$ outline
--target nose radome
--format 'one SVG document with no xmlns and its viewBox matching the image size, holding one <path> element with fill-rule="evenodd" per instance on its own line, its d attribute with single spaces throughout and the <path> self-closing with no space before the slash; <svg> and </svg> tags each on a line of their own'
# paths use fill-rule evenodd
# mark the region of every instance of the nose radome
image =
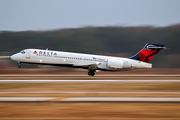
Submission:
<svg viewBox="0 0 180 120">
<path fill-rule="evenodd" d="M 17 61 L 17 56 L 16 55 L 12 55 L 11 58 L 11 60 Z"/>
<path fill-rule="evenodd" d="M 14 61 L 15 56 L 13 55 L 10 57 L 12 61 L 13 59 Z"/>
</svg>

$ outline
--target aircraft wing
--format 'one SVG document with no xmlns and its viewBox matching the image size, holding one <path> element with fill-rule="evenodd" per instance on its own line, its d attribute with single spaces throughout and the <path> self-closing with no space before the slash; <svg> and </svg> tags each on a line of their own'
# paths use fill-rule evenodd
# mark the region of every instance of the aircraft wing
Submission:
<svg viewBox="0 0 180 120">
<path fill-rule="evenodd" d="M 73 66 L 81 66 L 86 67 L 90 66 L 97 65 L 97 66 L 101 64 L 102 63 L 85 63 L 87 64 L 83 63 L 79 63 L 77 64 L 73 64 Z"/>
</svg>

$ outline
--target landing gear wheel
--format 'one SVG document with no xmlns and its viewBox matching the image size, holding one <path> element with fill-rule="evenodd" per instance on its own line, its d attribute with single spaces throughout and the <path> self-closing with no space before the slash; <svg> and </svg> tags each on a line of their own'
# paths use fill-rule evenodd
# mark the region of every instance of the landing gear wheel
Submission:
<svg viewBox="0 0 180 120">
<path fill-rule="evenodd" d="M 94 76 L 95 74 L 96 73 L 92 72 L 91 76 Z"/>
<path fill-rule="evenodd" d="M 21 68 L 21 64 L 19 62 L 17 67 L 20 68 Z"/>
<path fill-rule="evenodd" d="M 91 72 L 88 72 L 88 75 L 91 76 Z"/>
<path fill-rule="evenodd" d="M 96 74 L 94 72 L 90 71 L 88 73 L 89 76 L 94 76 Z"/>
<path fill-rule="evenodd" d="M 21 68 L 21 65 L 18 65 L 18 68 Z"/>
</svg>

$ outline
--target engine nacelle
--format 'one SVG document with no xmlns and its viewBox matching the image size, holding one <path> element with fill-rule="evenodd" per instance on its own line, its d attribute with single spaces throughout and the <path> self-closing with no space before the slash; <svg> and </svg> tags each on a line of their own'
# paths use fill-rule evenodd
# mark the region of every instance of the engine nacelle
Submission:
<svg viewBox="0 0 180 120">
<path fill-rule="evenodd" d="M 133 66 L 129 63 L 130 62 L 117 60 L 109 59 L 107 63 L 107 67 L 117 69 L 127 69 L 132 67 Z"/>
</svg>

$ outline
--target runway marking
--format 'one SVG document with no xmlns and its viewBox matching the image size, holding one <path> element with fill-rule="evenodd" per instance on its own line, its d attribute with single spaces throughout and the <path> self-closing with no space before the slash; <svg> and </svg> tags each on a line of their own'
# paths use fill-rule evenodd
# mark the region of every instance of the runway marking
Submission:
<svg viewBox="0 0 180 120">
<path fill-rule="evenodd" d="M 37 79 L 33 80 L 35 79 L 31 80 L 15 80 L 11 79 L 13 80 L 0 80 L 0 83 L 180 83 L 180 79 L 175 79 L 177 80 L 171 79 L 165 80 L 161 79 L 163 80 L 156 79 L 142 80 L 125 80 L 121 79 L 117 80 L 39 80 Z"/>
<path fill-rule="evenodd" d="M 59 98 L 54 98 L 43 100 L 44 101 L 62 101 L 66 99 L 66 98 L 61 97 Z"/>
<path fill-rule="evenodd" d="M 70 98 L 58 97 L 0 97 L 0 102 L 13 102 L 11 103 L 16 102 L 163 102 L 178 103 L 176 102 L 180 103 L 180 97 L 170 97 L 172 98 L 164 97 L 74 97 Z"/>
<path fill-rule="evenodd" d="M 56 97 L 0 97 L 0 101 L 39 101 L 48 99 L 52 99 Z"/>
<path fill-rule="evenodd" d="M 138 74 L 140 75 L 127 75 L 129 74 L 125 75 L 120 75 L 116 74 L 112 75 L 114 74 L 107 75 L 109 74 L 105 75 L 98 75 L 91 77 L 90 77 L 87 75 L 82 74 L 76 75 L 68 75 L 70 74 L 64 75 L 50 75 L 52 74 L 46 75 L 36 75 L 32 74 L 26 75 L 14 75 L 12 74 L 8 75 L 6 74 L 2 75 L 1 73 L 0 77 L 68 77 L 66 78 L 71 77 L 80 77 L 84 78 L 84 77 L 88 78 L 105 77 L 128 77 L 126 78 L 133 77 L 180 77 L 180 76 L 179 74 L 167 75 L 162 75 L 164 74 L 158 75 L 154 74 L 153 76 L 153 74 L 151 75 L 145 74 L 147 75 Z"/>
<path fill-rule="evenodd" d="M 138 94 L 180 94 L 180 92 L 117 92 L 119 91 L 115 92 L 109 92 L 93 91 L 84 91 L 80 92 L 76 91 L 78 92 L 74 91 L 67 91 L 69 92 L 63 91 L 0 91 L 0 94 L 133 94 L 131 93 Z"/>
<path fill-rule="evenodd" d="M 176 97 L 176 98 L 160 97 L 159 98 L 155 97 L 72 97 L 74 98 L 69 98 L 65 100 L 68 101 L 174 101 L 178 102 L 176 101 L 180 102 L 180 98 Z"/>
</svg>

